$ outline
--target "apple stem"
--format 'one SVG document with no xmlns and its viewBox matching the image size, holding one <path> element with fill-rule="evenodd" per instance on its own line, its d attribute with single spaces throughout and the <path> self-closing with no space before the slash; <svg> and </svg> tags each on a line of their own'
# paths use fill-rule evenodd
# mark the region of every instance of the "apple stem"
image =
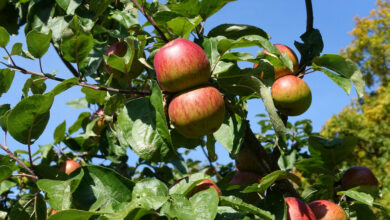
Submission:
<svg viewBox="0 0 390 220">
<path fill-rule="evenodd" d="M 140 6 L 136 0 L 131 0 L 133 3 L 141 12 L 153 26 L 160 35 L 162 40 L 166 42 L 166 43 L 170 41 L 165 37 L 165 36 L 161 29 L 160 29 L 156 23 L 153 19 L 153 18 L 149 16 L 141 5 Z"/>
</svg>

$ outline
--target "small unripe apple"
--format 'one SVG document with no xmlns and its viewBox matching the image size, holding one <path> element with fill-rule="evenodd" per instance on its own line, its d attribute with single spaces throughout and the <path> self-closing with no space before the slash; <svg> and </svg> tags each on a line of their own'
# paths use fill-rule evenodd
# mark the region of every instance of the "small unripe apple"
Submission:
<svg viewBox="0 0 390 220">
<path fill-rule="evenodd" d="M 106 121 L 104 115 L 104 113 L 102 109 L 100 109 L 92 115 L 90 119 L 91 120 L 95 120 L 93 119 L 99 118 L 95 123 L 93 130 L 97 135 L 100 135 L 102 131 L 105 127 L 106 125 Z"/>
<path fill-rule="evenodd" d="M 287 67 L 274 67 L 275 77 L 275 79 L 288 75 L 296 75 L 299 69 L 299 66 L 298 59 L 295 53 L 292 49 L 285 45 L 281 44 L 274 44 L 275 47 L 282 53 L 286 53 L 291 60 L 293 64 L 293 71 L 292 71 Z M 271 54 L 266 50 L 262 51 L 267 54 Z M 254 64 L 254 68 L 256 68 L 258 65 L 259 64 Z M 263 78 L 263 72 L 260 77 L 261 78 Z"/>
<path fill-rule="evenodd" d="M 73 160 L 68 160 L 66 161 L 60 165 L 60 171 L 61 171 L 67 174 L 68 175 L 70 174 L 78 168 L 80 167 L 80 164 Z"/>
<path fill-rule="evenodd" d="M 106 50 L 105 54 L 108 58 L 111 54 L 113 54 L 119 57 L 124 57 L 127 51 L 127 44 L 124 42 L 117 42 L 113 44 Z M 138 61 L 139 60 L 134 58 L 129 70 L 127 74 L 129 79 L 132 79 L 138 76 L 143 70 L 143 65 Z M 119 80 L 126 80 L 127 78 L 126 73 L 120 71 L 111 67 L 107 64 L 105 62 L 105 67 L 108 73 L 113 74 L 114 78 L 115 78 Z"/>
<path fill-rule="evenodd" d="M 311 209 L 315 215 L 317 220 L 347 220 L 347 216 L 343 209 L 341 207 L 334 203 L 330 201 L 324 200 L 318 200 L 310 203 L 309 205 Z"/>
<path fill-rule="evenodd" d="M 261 182 L 261 176 L 258 174 L 251 172 L 242 171 L 238 171 L 232 178 L 230 182 L 230 184 L 235 185 L 250 185 Z"/>
<path fill-rule="evenodd" d="M 296 116 L 302 114 L 310 107 L 312 98 L 311 91 L 309 87 L 306 82 L 299 78 L 295 76 L 291 75 L 287 75 L 276 80 L 271 88 L 271 92 L 274 103 L 276 107 L 279 111 L 285 115 L 290 116 Z"/>
<path fill-rule="evenodd" d="M 316 218 L 313 212 L 309 206 L 306 203 L 299 199 L 294 197 L 287 197 L 286 196 L 285 201 L 287 205 L 287 210 L 288 220 L 316 220 Z"/>
<path fill-rule="evenodd" d="M 220 197 L 222 195 L 221 190 L 219 188 L 213 181 L 209 180 L 203 180 L 194 187 L 188 195 L 188 197 L 190 197 L 197 193 L 201 191 L 206 190 L 210 188 L 214 188 Z"/>
<path fill-rule="evenodd" d="M 214 132 L 219 129 L 223 121 L 225 113 L 225 104 L 221 94 L 215 87 L 203 87 L 184 92 L 173 98 L 168 107 L 168 112 L 171 122 L 179 133 L 188 138 L 199 138 L 203 136 Z"/>
<path fill-rule="evenodd" d="M 210 64 L 207 56 L 201 47 L 191 41 L 180 38 L 169 42 L 162 47 L 156 54 L 154 58 L 154 65 L 158 81 L 161 88 L 169 92 L 178 92 L 208 82 L 210 77 Z"/>
<path fill-rule="evenodd" d="M 357 166 L 355 167 L 349 168 L 343 175 L 341 180 L 341 184 L 344 189 L 348 189 L 363 185 L 378 186 L 379 184 L 378 180 L 369 168 L 361 166 Z"/>
</svg>

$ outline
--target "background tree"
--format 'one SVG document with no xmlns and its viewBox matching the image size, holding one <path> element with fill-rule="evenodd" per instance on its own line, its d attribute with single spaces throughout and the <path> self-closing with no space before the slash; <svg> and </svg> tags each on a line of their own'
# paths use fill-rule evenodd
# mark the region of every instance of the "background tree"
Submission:
<svg viewBox="0 0 390 220">
<path fill-rule="evenodd" d="M 356 38 L 352 42 L 341 54 L 353 60 L 357 63 L 364 74 L 369 86 L 373 86 L 376 81 L 381 85 L 375 91 L 365 95 L 363 99 L 354 101 L 350 106 L 344 108 L 342 112 L 332 117 L 326 124 L 320 133 L 328 138 L 335 137 L 340 137 L 352 135 L 358 138 L 357 145 L 354 151 L 354 157 L 350 157 L 345 163 L 346 167 L 355 164 L 360 164 L 371 168 L 382 184 L 384 197 L 382 201 L 388 209 L 390 206 L 390 200 L 389 196 L 390 188 L 390 180 L 387 174 L 390 166 L 389 159 L 390 128 L 389 124 L 390 114 L 390 89 L 389 85 L 390 61 L 389 57 L 390 53 L 390 35 L 389 31 L 390 19 L 390 2 L 378 0 L 376 9 L 371 11 L 370 16 L 363 18 L 356 17 L 356 26 L 350 34 Z"/>
</svg>

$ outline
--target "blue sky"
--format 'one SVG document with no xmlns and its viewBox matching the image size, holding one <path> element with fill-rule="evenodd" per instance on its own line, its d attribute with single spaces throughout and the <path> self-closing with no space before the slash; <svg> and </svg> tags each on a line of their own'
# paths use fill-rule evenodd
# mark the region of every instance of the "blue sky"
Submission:
<svg viewBox="0 0 390 220">
<path fill-rule="evenodd" d="M 246 24 L 258 26 L 267 32 L 271 37 L 271 42 L 285 44 L 297 51 L 294 47 L 294 41 L 300 41 L 299 37 L 306 29 L 306 16 L 304 0 L 239 0 L 228 4 L 220 11 L 206 21 L 205 34 L 217 25 L 225 23 Z M 323 53 L 337 53 L 351 43 L 353 38 L 348 34 L 354 27 L 353 19 L 357 14 L 360 18 L 367 16 L 371 10 L 375 8 L 375 1 L 351 0 L 313 0 L 314 20 L 314 27 L 321 31 L 325 46 Z M 304 79 L 312 89 L 312 104 L 309 110 L 301 116 L 288 118 L 292 122 L 303 119 L 312 119 L 315 132 L 320 130 L 322 125 L 334 114 L 338 113 L 356 97 L 355 90 L 349 96 L 322 73 L 316 72 L 308 75 Z M 75 87 L 56 97 L 52 108 L 50 121 L 44 133 L 33 146 L 33 151 L 37 150 L 37 146 L 53 142 L 53 133 L 56 126 L 66 120 L 68 129 L 77 118 L 80 112 L 87 111 L 91 112 L 96 109 L 73 109 L 65 105 L 66 102 L 83 96 L 79 87 Z M 46 72 L 58 71 L 57 76 L 64 78 L 72 77 L 51 47 L 49 51 L 43 58 L 43 67 Z M 0 98 L 0 104 L 10 103 L 12 107 L 20 100 L 22 87 L 28 76 L 17 73 L 10 91 Z M 260 131 L 254 115 L 266 112 L 265 111 L 261 100 L 251 100 L 249 104 L 249 119 L 254 132 Z M 38 61 L 31 61 L 14 57 L 16 63 L 24 68 L 39 72 Z M 8 134 L 8 145 L 12 150 L 21 149 L 27 150 L 27 147 L 15 141 Z M 219 162 L 225 163 L 230 160 L 226 151 L 221 146 L 217 146 L 217 152 L 219 156 Z M 9 51 L 14 42 L 23 42 L 26 50 L 24 36 L 16 36 L 12 38 L 8 47 Z M 58 83 L 47 81 L 48 91 Z M 258 49 L 250 48 L 244 51 L 256 54 Z M 134 161 L 133 153 L 129 152 L 130 162 Z M 191 155 L 197 157 L 203 155 L 196 153 Z M 4 51 L 0 51 L 0 56 L 5 56 Z M 141 21 L 145 20 L 140 14 Z M 250 64 L 242 64 L 250 66 Z"/>
</svg>

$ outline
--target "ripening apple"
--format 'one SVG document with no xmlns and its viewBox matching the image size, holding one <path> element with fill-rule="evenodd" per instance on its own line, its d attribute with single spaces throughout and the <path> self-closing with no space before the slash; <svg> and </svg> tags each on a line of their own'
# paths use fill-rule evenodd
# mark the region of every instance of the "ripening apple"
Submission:
<svg viewBox="0 0 390 220">
<path fill-rule="evenodd" d="M 292 197 L 286 197 L 285 200 L 287 206 L 287 210 L 288 220 L 316 220 L 316 218 L 313 212 L 309 206 L 304 202 L 298 198 Z"/>
<path fill-rule="evenodd" d="M 261 182 L 261 175 L 258 174 L 253 172 L 242 171 L 238 171 L 232 178 L 230 182 L 230 184 L 235 185 L 250 185 Z"/>
<path fill-rule="evenodd" d="M 302 114 L 310 107 L 312 98 L 310 89 L 307 83 L 298 77 L 291 75 L 287 75 L 276 80 L 271 88 L 271 92 L 272 96 L 275 106 L 279 111 L 285 115 L 290 116 L 296 116 Z"/>
<path fill-rule="evenodd" d="M 130 67 L 128 71 L 128 76 L 125 75 L 127 74 L 111 67 L 107 64 L 105 62 L 105 67 L 108 73 L 113 74 L 114 78 L 118 79 L 119 80 L 126 80 L 127 78 L 132 79 L 138 76 L 143 70 L 143 65 L 138 61 L 139 60 L 134 58 L 133 62 Z M 119 57 L 123 57 L 126 55 L 127 49 L 127 44 L 124 42 L 117 42 L 113 44 L 106 50 L 105 54 L 108 58 L 111 54 L 113 54 Z"/>
<path fill-rule="evenodd" d="M 206 190 L 210 188 L 214 188 L 220 197 L 222 195 L 221 190 L 219 188 L 213 181 L 209 180 L 204 180 L 199 183 L 192 189 L 188 195 L 188 197 L 190 197 L 197 193 L 201 191 Z"/>
<path fill-rule="evenodd" d="M 208 82 L 210 77 L 210 64 L 207 56 L 201 47 L 191 41 L 185 39 L 179 38 L 165 44 L 156 54 L 154 58 L 154 65 L 158 81 L 161 88 L 169 92 L 178 92 Z"/>
<path fill-rule="evenodd" d="M 70 174 L 78 168 L 80 167 L 80 164 L 73 160 L 68 160 L 66 161 L 60 165 L 60 171 L 61 171 L 67 174 L 68 175 Z"/>
<path fill-rule="evenodd" d="M 365 185 L 376 186 L 380 185 L 377 179 L 370 169 L 366 167 L 361 166 L 357 166 L 355 167 L 349 168 L 343 175 L 341 180 L 341 184 L 344 189 L 350 189 L 355 187 Z"/>
<path fill-rule="evenodd" d="M 293 65 L 293 71 L 292 71 L 287 67 L 274 67 L 275 76 L 275 80 L 281 77 L 288 75 L 295 75 L 298 73 L 299 67 L 298 59 L 295 53 L 292 49 L 285 45 L 281 44 L 274 44 L 275 47 L 282 53 L 286 53 L 291 60 Z M 262 51 L 267 54 L 271 54 L 266 50 Z M 254 64 L 254 68 L 256 68 L 258 65 L 259 64 Z M 260 78 L 263 78 L 263 74 L 261 74 Z"/>
<path fill-rule="evenodd" d="M 311 209 L 315 215 L 317 220 L 347 220 L 347 216 L 343 209 L 338 205 L 330 201 L 324 200 L 318 200 L 310 203 L 309 205 Z"/>
<path fill-rule="evenodd" d="M 220 92 L 215 87 L 202 87 L 187 91 L 186 91 L 173 98 L 168 107 L 168 112 L 171 122 L 179 133 L 188 138 L 199 138 L 205 135 L 210 134 L 218 130 L 224 120 L 225 110 L 225 105 L 224 100 Z"/>
<path fill-rule="evenodd" d="M 100 135 L 102 131 L 106 126 L 106 121 L 104 115 L 104 111 L 101 109 L 100 109 L 92 115 L 90 119 L 91 121 L 97 118 L 99 118 L 95 123 L 93 130 L 95 134 Z"/>
</svg>

